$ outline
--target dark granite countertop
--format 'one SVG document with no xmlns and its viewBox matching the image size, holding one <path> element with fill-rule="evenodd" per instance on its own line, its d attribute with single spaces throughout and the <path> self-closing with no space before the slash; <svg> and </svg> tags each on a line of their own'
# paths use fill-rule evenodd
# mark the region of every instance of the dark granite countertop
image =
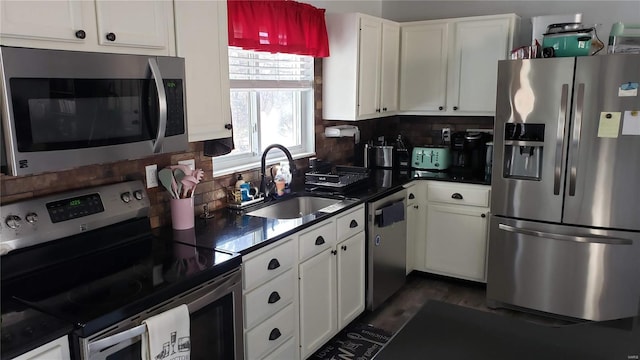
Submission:
<svg viewBox="0 0 640 360">
<path fill-rule="evenodd" d="M 182 232 L 172 230 L 170 226 L 155 229 L 156 235 L 164 237 L 173 236 L 173 240 L 205 248 L 221 250 L 245 255 L 260 248 L 279 240 L 358 205 L 379 198 L 396 191 L 409 182 L 419 179 L 462 182 L 480 184 L 488 184 L 478 179 L 468 179 L 456 178 L 445 173 L 434 173 L 390 170 L 382 169 L 376 169 L 371 172 L 368 182 L 362 186 L 343 196 L 355 202 L 333 213 L 327 213 L 317 212 L 297 219 L 272 219 L 246 215 L 246 211 L 223 209 L 213 212 L 214 217 L 210 219 L 196 219 L 195 230 L 195 241 L 192 235 L 183 237 Z M 305 192 L 302 188 L 295 188 L 298 194 Z M 262 205 L 251 207 L 248 211 L 254 210 Z M 322 193 L 313 192 L 312 194 L 322 195 Z"/>
<path fill-rule="evenodd" d="M 637 359 L 640 355 L 640 316 L 618 320 L 599 322 L 588 322 L 558 326 L 538 324 L 519 319 L 442 302 L 431 300 L 399 331 L 392 338 L 374 358 L 375 360 L 394 359 L 488 359 L 541 359 L 552 360 L 559 359 L 596 359 L 600 360 L 619 359 Z"/>
</svg>

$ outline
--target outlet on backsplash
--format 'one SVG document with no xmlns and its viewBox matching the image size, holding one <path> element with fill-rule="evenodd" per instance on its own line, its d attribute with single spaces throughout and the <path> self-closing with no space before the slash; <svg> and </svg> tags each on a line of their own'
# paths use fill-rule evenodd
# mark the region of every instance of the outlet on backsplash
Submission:
<svg viewBox="0 0 640 360">
<path fill-rule="evenodd" d="M 451 129 L 449 128 L 443 128 L 442 131 L 442 143 L 445 144 L 449 144 L 451 139 Z"/>
</svg>

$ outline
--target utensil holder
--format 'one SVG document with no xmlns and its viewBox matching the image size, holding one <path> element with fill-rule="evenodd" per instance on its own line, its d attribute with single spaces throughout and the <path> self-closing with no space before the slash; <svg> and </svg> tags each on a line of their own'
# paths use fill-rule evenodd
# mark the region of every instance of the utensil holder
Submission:
<svg viewBox="0 0 640 360">
<path fill-rule="evenodd" d="M 177 230 L 181 230 L 190 229 L 194 227 L 194 204 L 193 197 L 188 197 L 190 198 L 172 199 L 170 201 L 171 214 L 172 224 L 172 228 Z"/>
</svg>

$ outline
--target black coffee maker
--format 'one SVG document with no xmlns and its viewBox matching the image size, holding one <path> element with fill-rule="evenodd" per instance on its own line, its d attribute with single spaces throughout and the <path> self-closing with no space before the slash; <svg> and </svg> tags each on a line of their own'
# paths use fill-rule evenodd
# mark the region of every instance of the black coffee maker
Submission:
<svg viewBox="0 0 640 360">
<path fill-rule="evenodd" d="M 482 132 L 454 132 L 451 137 L 451 152 L 452 160 L 449 172 L 454 176 L 472 178 L 476 177 L 483 178 L 485 169 L 486 155 L 486 143 L 491 141 L 492 135 Z"/>
</svg>

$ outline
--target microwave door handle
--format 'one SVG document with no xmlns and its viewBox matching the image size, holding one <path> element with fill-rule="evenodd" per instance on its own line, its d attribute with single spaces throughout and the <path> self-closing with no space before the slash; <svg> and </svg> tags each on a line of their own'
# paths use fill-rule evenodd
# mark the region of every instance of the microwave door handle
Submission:
<svg viewBox="0 0 640 360">
<path fill-rule="evenodd" d="M 554 170 L 554 195 L 559 195 L 560 193 L 562 163 L 562 156 L 564 145 L 565 127 L 568 108 L 569 97 L 568 96 L 568 84 L 563 84 L 562 86 L 561 101 L 558 116 L 557 134 L 556 143 L 556 154 Z"/>
<path fill-rule="evenodd" d="M 576 105 L 575 120 L 571 143 L 572 147 L 570 174 L 569 189 L 569 196 L 575 196 L 576 191 L 577 171 L 577 167 L 579 158 L 579 154 L 581 130 L 584 106 L 584 100 L 585 84 L 581 82 L 578 86 L 578 92 Z"/>
<path fill-rule="evenodd" d="M 156 85 L 157 92 L 159 103 L 159 109 L 158 118 L 159 122 L 158 127 L 158 131 L 154 142 L 153 151 L 155 154 L 160 152 L 164 141 L 167 121 L 167 99 L 162 76 L 156 60 L 155 58 L 149 58 L 148 60 L 150 69 Z"/>
<path fill-rule="evenodd" d="M 103 339 L 94 342 L 90 342 L 88 345 L 89 356 L 91 357 L 104 349 L 110 347 L 119 343 L 123 341 L 137 337 L 143 335 L 146 331 L 146 324 L 143 324 L 127 330 L 113 335 Z"/>
</svg>

